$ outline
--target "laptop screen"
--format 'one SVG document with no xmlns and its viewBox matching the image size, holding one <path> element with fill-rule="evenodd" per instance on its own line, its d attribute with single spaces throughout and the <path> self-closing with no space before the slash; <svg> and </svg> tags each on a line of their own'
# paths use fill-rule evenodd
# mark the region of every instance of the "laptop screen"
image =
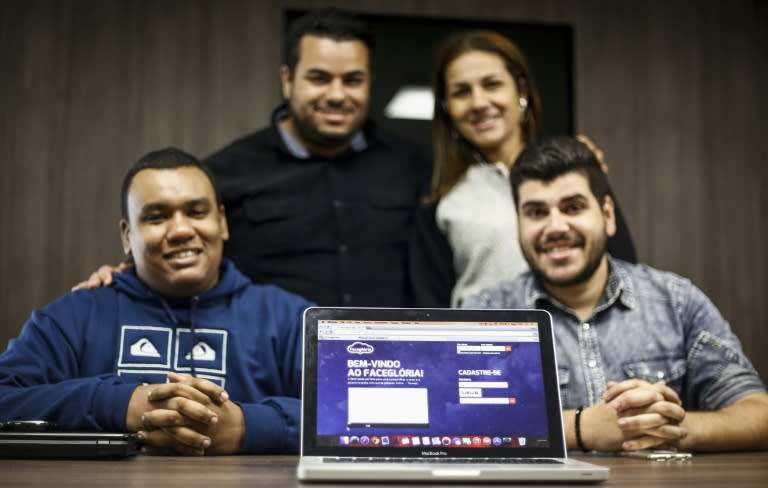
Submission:
<svg viewBox="0 0 768 488">
<path fill-rule="evenodd" d="M 303 448 L 326 454 L 374 456 L 563 457 L 562 438 L 556 372 L 548 313 L 539 311 L 352 309 L 316 309 L 308 310 L 306 317 L 304 417 Z"/>
</svg>

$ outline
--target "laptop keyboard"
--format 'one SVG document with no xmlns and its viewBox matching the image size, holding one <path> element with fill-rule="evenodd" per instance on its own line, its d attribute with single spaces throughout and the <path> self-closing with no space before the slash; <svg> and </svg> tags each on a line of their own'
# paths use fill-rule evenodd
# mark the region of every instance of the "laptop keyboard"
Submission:
<svg viewBox="0 0 768 488">
<path fill-rule="evenodd" d="M 556 459 L 542 458 L 424 458 L 382 457 L 325 457 L 322 462 L 331 463 L 430 463 L 453 464 L 562 464 L 562 461 Z"/>
</svg>

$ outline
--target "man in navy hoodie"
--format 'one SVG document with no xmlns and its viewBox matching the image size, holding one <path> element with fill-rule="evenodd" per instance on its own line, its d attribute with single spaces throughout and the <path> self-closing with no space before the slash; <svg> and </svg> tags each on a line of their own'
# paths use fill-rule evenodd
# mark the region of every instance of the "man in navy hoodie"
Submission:
<svg viewBox="0 0 768 488">
<path fill-rule="evenodd" d="M 123 249 L 136 266 L 114 276 L 114 286 L 74 291 L 33 313 L 20 334 L 0 357 L 0 421 L 15 419 L 45 419 L 72 430 L 137 432 L 144 440 L 147 452 L 191 454 L 278 453 L 297 452 L 299 437 L 301 374 L 301 318 L 309 302 L 274 286 L 255 285 L 222 256 L 223 243 L 229 236 L 224 210 L 209 170 L 192 156 L 171 148 L 147 154 L 128 171 L 121 190 L 122 216 L 120 227 Z"/>
</svg>

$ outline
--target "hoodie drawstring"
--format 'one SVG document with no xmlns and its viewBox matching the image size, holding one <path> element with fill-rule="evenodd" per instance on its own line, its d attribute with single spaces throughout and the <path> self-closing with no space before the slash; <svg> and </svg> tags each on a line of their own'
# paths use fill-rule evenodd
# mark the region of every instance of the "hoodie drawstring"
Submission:
<svg viewBox="0 0 768 488">
<path fill-rule="evenodd" d="M 190 337 L 190 356 L 191 360 L 190 364 L 191 372 L 191 376 L 196 377 L 194 348 L 196 339 L 195 335 L 194 314 L 195 311 L 199 302 L 199 296 L 195 296 L 190 299 L 189 319 Z M 178 320 L 167 302 L 164 298 L 149 291 L 148 294 L 156 299 L 161 303 L 169 318 L 175 326 L 178 325 Z"/>
<path fill-rule="evenodd" d="M 150 291 L 147 291 L 148 295 L 157 299 L 162 305 L 168 316 L 175 326 L 178 324 L 178 320 L 176 318 L 167 302 L 160 296 L 156 295 Z"/>
<path fill-rule="evenodd" d="M 195 334 L 194 313 L 199 302 L 199 297 L 195 296 L 191 299 L 189 314 L 189 321 L 191 340 L 191 346 L 190 351 L 191 361 L 190 365 L 191 369 L 191 375 L 196 378 L 195 363 L 196 359 L 195 356 L 194 349 L 196 341 Z"/>
</svg>

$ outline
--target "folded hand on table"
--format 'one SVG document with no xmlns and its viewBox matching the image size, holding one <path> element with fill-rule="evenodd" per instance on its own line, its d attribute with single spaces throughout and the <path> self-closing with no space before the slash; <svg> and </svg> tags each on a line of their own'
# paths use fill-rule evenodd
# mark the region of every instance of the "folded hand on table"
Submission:
<svg viewBox="0 0 768 488">
<path fill-rule="evenodd" d="M 217 454 L 232 454 L 238 452 L 244 436 L 245 424 L 241 408 L 235 403 L 230 401 L 224 389 L 208 380 L 172 373 L 168 373 L 170 383 L 162 384 L 144 385 L 136 388 L 129 404 L 127 426 L 130 431 L 138 432 L 145 442 L 144 452 L 151 454 L 161 454 L 172 453 L 192 455 Z"/>
<path fill-rule="evenodd" d="M 581 431 L 583 443 L 587 448 L 602 451 L 633 450 L 654 448 L 661 449 L 674 448 L 676 442 L 685 437 L 686 431 L 679 425 L 686 413 L 676 392 L 670 388 L 662 381 L 652 384 L 645 381 L 632 379 L 619 382 L 609 382 L 604 399 L 584 410 L 581 417 Z"/>
</svg>

